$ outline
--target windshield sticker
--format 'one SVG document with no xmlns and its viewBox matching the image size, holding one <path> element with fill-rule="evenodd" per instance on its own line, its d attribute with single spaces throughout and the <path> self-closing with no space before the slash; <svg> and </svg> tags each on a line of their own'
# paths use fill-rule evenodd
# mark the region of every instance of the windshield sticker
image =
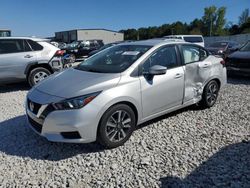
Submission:
<svg viewBox="0 0 250 188">
<path fill-rule="evenodd" d="M 137 51 L 126 51 L 121 54 L 123 55 L 130 55 L 135 56 L 139 54 L 141 52 Z"/>
</svg>

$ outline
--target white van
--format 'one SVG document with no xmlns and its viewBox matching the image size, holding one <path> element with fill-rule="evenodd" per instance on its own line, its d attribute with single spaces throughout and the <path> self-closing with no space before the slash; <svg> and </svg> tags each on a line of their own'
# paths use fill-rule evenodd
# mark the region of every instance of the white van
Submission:
<svg viewBox="0 0 250 188">
<path fill-rule="evenodd" d="M 187 42 L 193 43 L 201 46 L 204 47 L 204 39 L 202 35 L 167 35 L 169 36 L 164 36 L 164 38 L 169 39 L 181 39 Z"/>
</svg>

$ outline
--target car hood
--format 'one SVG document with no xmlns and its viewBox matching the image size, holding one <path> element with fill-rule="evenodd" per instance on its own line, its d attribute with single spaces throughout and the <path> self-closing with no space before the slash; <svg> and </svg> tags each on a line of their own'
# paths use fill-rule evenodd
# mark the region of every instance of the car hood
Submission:
<svg viewBox="0 0 250 188">
<path fill-rule="evenodd" d="M 250 59 L 250 51 L 237 51 L 235 52 L 228 56 L 230 57 L 227 58 L 238 59 Z"/>
<path fill-rule="evenodd" d="M 65 98 L 70 98 L 83 95 L 105 90 L 116 86 L 118 83 L 120 79 L 121 75 L 120 73 L 116 74 L 96 73 L 83 71 L 71 68 L 59 73 L 53 75 L 48 78 L 35 86 L 35 90 L 36 89 L 44 93 L 55 96 Z"/>
</svg>

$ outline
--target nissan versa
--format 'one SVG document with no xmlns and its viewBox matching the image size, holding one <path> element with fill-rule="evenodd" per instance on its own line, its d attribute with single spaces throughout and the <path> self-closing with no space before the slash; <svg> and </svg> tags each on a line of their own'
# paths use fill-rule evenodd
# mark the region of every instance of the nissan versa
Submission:
<svg viewBox="0 0 250 188">
<path fill-rule="evenodd" d="M 118 147 L 128 140 L 137 125 L 154 118 L 178 109 L 194 104 L 198 103 L 203 107 L 212 107 L 215 103 L 218 96 L 219 89 L 226 84 L 226 70 L 223 59 L 210 54 L 207 50 L 200 46 L 182 41 L 164 40 L 147 40 L 137 42 L 123 43 L 106 49 L 87 59 L 78 66 L 53 75 L 44 80 L 31 89 L 27 96 L 26 108 L 27 116 L 30 126 L 38 133 L 51 141 L 63 142 L 86 143 L 96 141 L 109 148 Z"/>
</svg>

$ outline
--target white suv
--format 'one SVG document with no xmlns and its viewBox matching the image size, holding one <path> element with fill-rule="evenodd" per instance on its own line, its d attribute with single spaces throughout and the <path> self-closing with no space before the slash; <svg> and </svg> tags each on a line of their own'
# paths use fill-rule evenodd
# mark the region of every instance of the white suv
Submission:
<svg viewBox="0 0 250 188">
<path fill-rule="evenodd" d="M 202 35 L 168 35 L 170 36 L 166 36 L 163 38 L 170 39 L 181 39 L 187 42 L 193 43 L 199 45 L 203 47 L 205 46 L 204 43 L 204 39 Z"/>
<path fill-rule="evenodd" d="M 26 79 L 31 86 L 35 85 L 40 81 L 47 77 L 55 71 L 62 69 L 62 56 L 64 52 L 58 48 L 48 43 L 46 39 L 33 38 L 23 37 L 2 37 L 0 40 L 0 84 L 22 81 Z"/>
</svg>

